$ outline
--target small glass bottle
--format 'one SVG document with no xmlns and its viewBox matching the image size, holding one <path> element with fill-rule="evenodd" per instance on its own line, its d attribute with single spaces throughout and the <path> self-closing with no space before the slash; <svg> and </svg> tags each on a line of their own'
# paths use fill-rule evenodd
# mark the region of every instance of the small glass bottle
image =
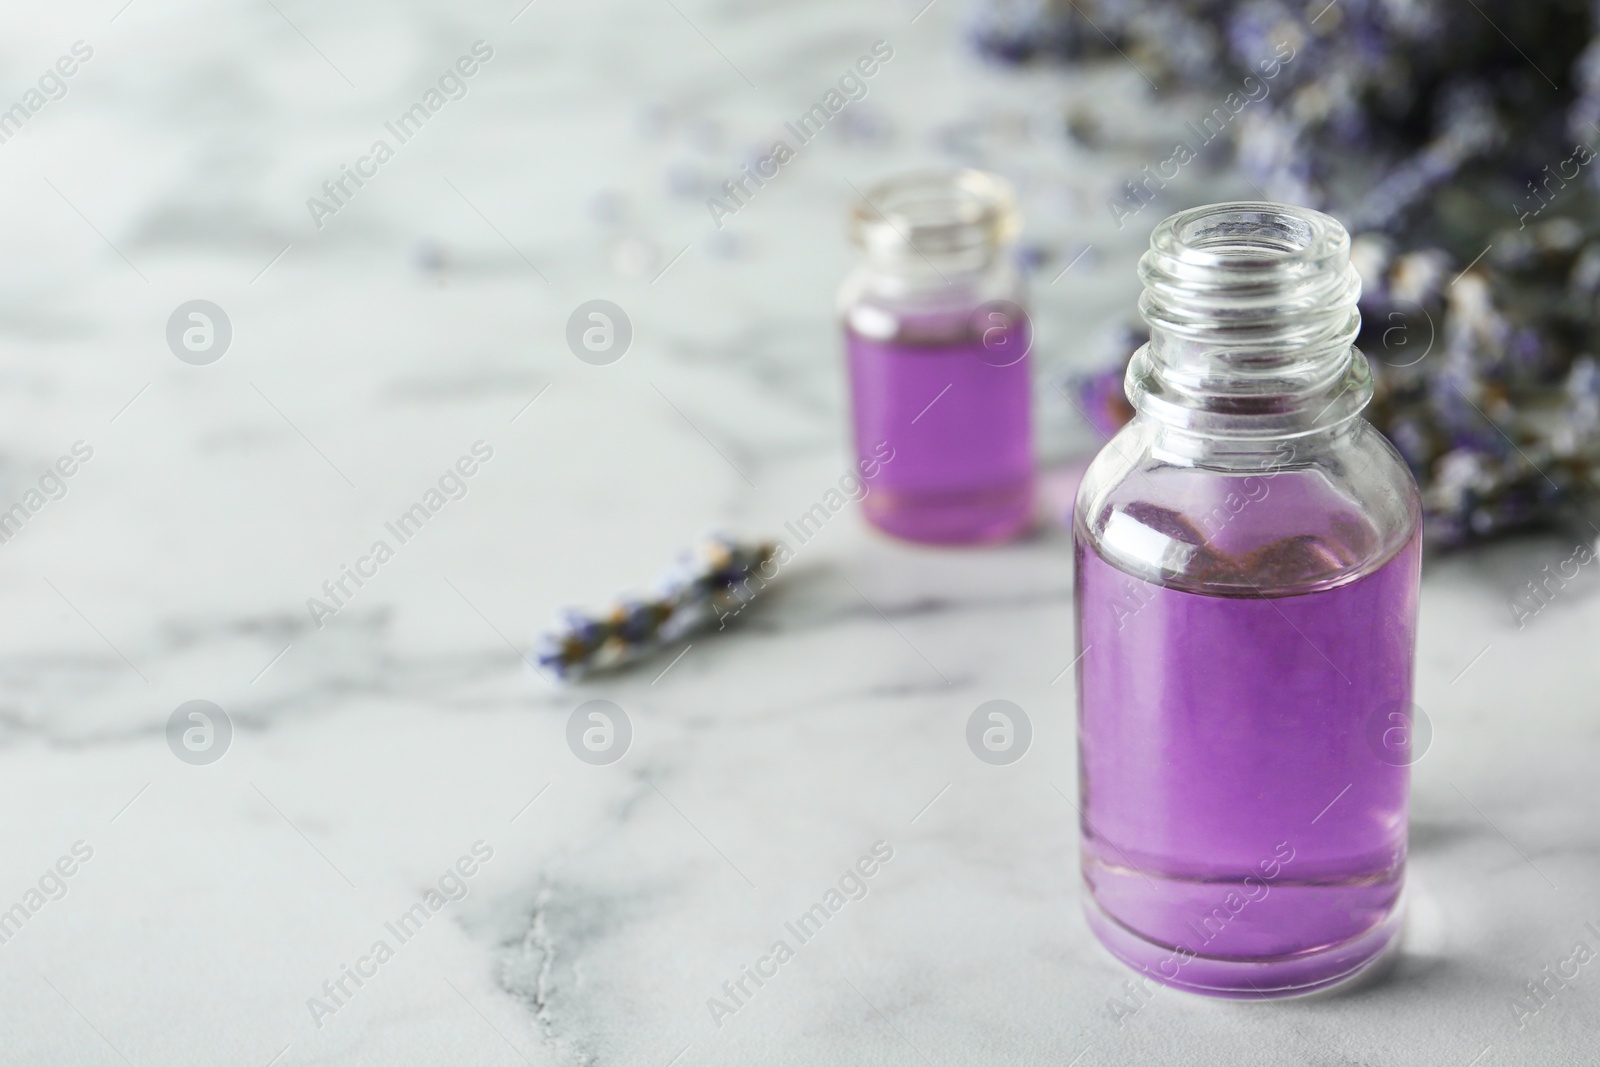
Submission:
<svg viewBox="0 0 1600 1067">
<path fill-rule="evenodd" d="M 1367 361 L 1354 347 L 1359 289 L 1344 227 L 1320 212 L 1272 203 L 1232 203 L 1181 212 L 1158 226 L 1140 266 L 1150 338 L 1129 366 L 1125 390 L 1138 415 L 1096 456 L 1080 487 L 1074 515 L 1082 864 L 1090 926 L 1114 955 L 1165 984 L 1222 997 L 1290 996 L 1340 983 L 1382 956 L 1398 934 L 1407 837 L 1412 679 L 1420 561 L 1419 490 L 1400 456 L 1360 414 L 1373 392 Z"/>
<path fill-rule="evenodd" d="M 862 471 L 875 470 L 862 506 L 869 521 L 886 532 L 909 540 L 938 543 L 976 543 L 1009 540 L 1030 526 L 1034 495 L 1029 354 L 1032 338 L 1023 303 L 1021 278 L 1006 253 L 1019 225 L 1014 198 L 1006 182 L 985 172 L 965 170 L 952 173 L 920 173 L 892 179 L 869 189 L 852 214 L 852 235 L 864 258 L 842 287 L 840 302 L 849 367 L 856 448 Z"/>
</svg>

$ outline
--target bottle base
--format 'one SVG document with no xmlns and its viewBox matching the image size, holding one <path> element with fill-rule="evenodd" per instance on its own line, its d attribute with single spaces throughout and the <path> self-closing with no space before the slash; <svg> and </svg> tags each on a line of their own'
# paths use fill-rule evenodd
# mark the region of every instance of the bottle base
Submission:
<svg viewBox="0 0 1600 1067">
<path fill-rule="evenodd" d="M 1222 958 L 1203 955 L 1183 946 L 1170 946 L 1146 939 L 1114 919 L 1086 891 L 1084 909 L 1089 926 L 1102 946 L 1121 962 L 1168 987 L 1203 996 L 1248 1000 L 1284 999 L 1345 990 L 1379 974 L 1397 953 L 1404 912 L 1403 899 L 1382 921 L 1352 939 L 1291 955 L 1261 959 Z"/>
<path fill-rule="evenodd" d="M 1007 486 L 975 490 L 935 491 L 920 492 L 874 488 L 862 503 L 865 516 L 873 526 L 899 539 L 928 544 L 951 545 L 1000 543 L 1016 540 L 1033 527 L 1034 487 L 1031 480 Z"/>
</svg>

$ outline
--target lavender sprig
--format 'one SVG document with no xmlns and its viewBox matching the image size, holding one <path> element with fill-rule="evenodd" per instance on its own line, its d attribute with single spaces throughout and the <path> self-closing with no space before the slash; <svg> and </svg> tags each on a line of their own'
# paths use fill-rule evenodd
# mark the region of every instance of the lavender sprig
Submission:
<svg viewBox="0 0 1600 1067">
<path fill-rule="evenodd" d="M 614 669 L 640 660 L 737 611 L 765 587 L 766 580 L 750 581 L 752 573 L 773 560 L 777 547 L 773 542 L 742 543 L 715 533 L 698 542 L 657 579 L 649 596 L 619 598 L 609 609 L 595 616 L 571 609 L 562 614 L 554 630 L 542 636 L 537 653 L 539 664 L 566 682 L 598 671 Z"/>
</svg>

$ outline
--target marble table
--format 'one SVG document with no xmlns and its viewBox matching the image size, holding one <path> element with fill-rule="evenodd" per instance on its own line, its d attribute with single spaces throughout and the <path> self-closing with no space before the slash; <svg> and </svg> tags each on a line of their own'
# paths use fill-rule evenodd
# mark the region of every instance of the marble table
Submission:
<svg viewBox="0 0 1600 1067">
<path fill-rule="evenodd" d="M 556 611 L 638 587 L 709 527 L 763 535 L 809 508 L 848 466 L 831 293 L 849 261 L 841 226 L 853 189 L 897 167 L 972 161 L 1015 179 L 1046 262 L 1037 275 L 1041 448 L 1061 497 L 1092 439 L 1048 383 L 1096 358 L 1093 335 L 1131 307 L 1137 251 L 1162 210 L 1235 190 L 1202 169 L 1122 230 L 1104 206 L 1184 115 L 1120 63 L 1075 75 L 984 71 L 962 54 L 959 5 L 471 0 L 455 4 L 98 0 L 6 12 L 0 54 L 25 114 L 0 145 L 6 256 L 0 296 L 0 512 L 22 505 L 0 548 L 0 1061 L 9 1064 L 679 1064 L 1578 1064 L 1600 1049 L 1600 973 L 1592 964 L 1519 1014 L 1526 987 L 1600 939 L 1596 585 L 1588 569 L 1520 628 L 1510 598 L 1575 546 L 1534 539 L 1428 566 L 1417 684 L 1435 739 L 1415 771 L 1411 918 L 1399 963 L 1383 980 L 1338 998 L 1270 1005 L 1217 1004 L 1165 990 L 1120 1013 L 1128 977 L 1086 932 L 1076 866 L 1069 539 L 1057 523 L 1013 547 L 960 553 L 894 544 L 839 514 L 736 627 L 624 674 L 559 688 L 529 669 L 525 652 Z M 894 49 L 865 95 L 730 218 L 713 219 L 705 201 L 880 40 Z M 991 698 L 1016 702 L 1034 723 L 1031 750 L 1009 767 L 979 762 L 963 740 L 968 715 Z M 597 366 L 567 348 L 568 317 L 596 298 L 624 308 L 633 334 L 623 359 Z M 614 763 L 584 763 L 566 743 L 573 709 L 595 699 L 624 709 L 632 740 Z M 1068 110 L 1098 113 L 1109 144 L 1092 153 L 1059 137 Z M 854 897 L 800 939 L 787 927 L 840 888 Z M 400 538 L 388 530 L 438 495 Z"/>
</svg>

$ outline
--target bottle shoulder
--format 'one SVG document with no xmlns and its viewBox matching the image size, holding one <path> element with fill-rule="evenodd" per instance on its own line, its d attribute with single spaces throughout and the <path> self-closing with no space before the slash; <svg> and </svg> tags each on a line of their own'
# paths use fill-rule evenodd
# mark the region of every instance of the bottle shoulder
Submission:
<svg viewBox="0 0 1600 1067">
<path fill-rule="evenodd" d="M 1082 478 L 1074 513 L 1074 536 L 1116 568 L 1148 582 L 1219 596 L 1289 596 L 1331 588 L 1369 574 L 1398 554 L 1418 532 L 1421 520 L 1420 498 L 1414 479 L 1398 453 L 1370 424 L 1358 419 L 1332 433 L 1285 438 L 1227 455 L 1179 454 L 1153 420 L 1138 417 L 1106 444 Z"/>
</svg>

